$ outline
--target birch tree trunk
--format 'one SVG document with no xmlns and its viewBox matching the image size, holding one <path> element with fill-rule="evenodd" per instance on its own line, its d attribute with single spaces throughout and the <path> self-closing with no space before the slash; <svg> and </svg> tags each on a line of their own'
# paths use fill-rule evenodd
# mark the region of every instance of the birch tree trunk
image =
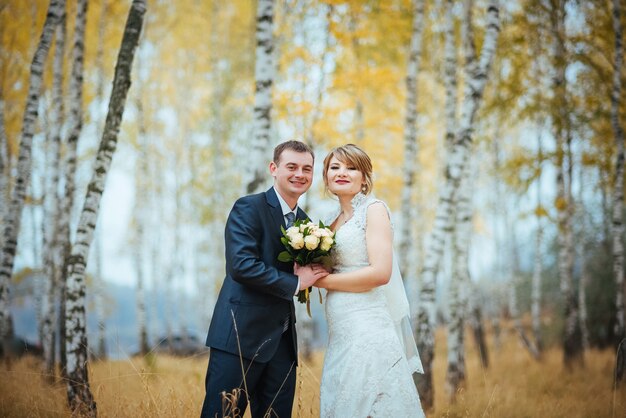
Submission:
<svg viewBox="0 0 626 418">
<path fill-rule="evenodd" d="M 434 398 L 434 390 L 432 382 L 432 368 L 434 356 L 434 334 L 436 323 L 436 313 L 435 298 L 436 278 L 442 257 L 446 234 L 450 230 L 452 221 L 451 216 L 456 205 L 458 191 L 462 174 L 469 158 L 469 151 L 472 141 L 472 134 L 476 112 L 482 101 L 482 96 L 488 77 L 488 73 L 495 51 L 499 29 L 499 1 L 491 0 L 488 7 L 486 30 L 480 60 L 476 60 L 472 35 L 466 40 L 466 80 L 464 100 L 459 125 L 452 153 L 447 158 L 444 184 L 439 194 L 436 216 L 422 269 L 422 283 L 418 312 L 417 342 L 425 373 L 419 380 L 418 389 L 425 409 L 432 409 Z M 471 12 L 472 0 L 466 0 L 466 9 Z M 470 19 L 465 19 L 471 35 Z"/>
<path fill-rule="evenodd" d="M 322 102 L 326 86 L 326 76 L 325 65 L 329 56 L 331 32 L 331 21 L 335 7 L 331 4 L 327 4 L 325 18 L 326 25 L 324 34 L 325 34 L 323 47 L 320 59 L 320 78 L 316 90 L 315 103 L 314 101 L 313 111 L 307 131 L 307 144 L 314 148 L 317 141 L 316 134 L 316 129 L 320 120 L 323 116 L 322 107 Z M 306 193 L 303 197 L 308 197 Z"/>
<path fill-rule="evenodd" d="M 451 231 L 452 264 L 449 295 L 449 311 L 447 356 L 446 389 L 450 402 L 454 403 L 457 392 L 465 379 L 464 342 L 464 330 L 465 304 L 463 288 L 470 283 L 465 283 L 467 265 L 467 248 L 470 231 L 471 210 L 468 192 L 465 188 L 470 187 L 466 180 L 470 171 L 470 164 L 466 163 L 461 177 L 459 189 L 459 197 L 454 216 L 455 218 Z M 458 97 L 457 92 L 457 81 L 456 77 L 457 67 L 454 27 L 453 2 L 449 0 L 446 7 L 445 24 L 444 69 L 445 91 L 445 145 L 446 153 L 452 152 L 454 143 L 454 133 L 457 128 L 457 119 L 456 110 Z"/>
<path fill-rule="evenodd" d="M 417 82 L 420 67 L 424 13 L 424 0 L 412 0 L 413 21 L 406 80 L 406 103 L 404 133 L 404 173 L 401 203 L 401 224 L 398 253 L 399 257 L 399 266 L 405 279 L 414 274 L 408 270 L 410 256 L 414 256 L 412 249 L 414 240 L 411 232 L 414 219 L 412 219 L 413 199 L 413 190 L 415 182 L 418 160 L 417 127 L 417 103 L 418 99 Z"/>
<path fill-rule="evenodd" d="M 361 87 L 356 83 L 352 85 L 353 90 L 352 93 L 354 97 L 354 116 L 353 120 L 354 132 L 354 143 L 362 146 L 365 135 L 363 104 L 361 92 Z M 354 3 L 355 7 L 349 12 L 350 14 L 348 22 L 348 27 L 351 39 L 351 44 L 354 56 L 354 65 L 357 71 L 361 70 L 359 37 L 356 35 L 358 22 L 360 20 L 360 16 L 354 8 L 359 7 L 358 3 Z"/>
<path fill-rule="evenodd" d="M 10 169 L 8 150 L 8 140 L 5 127 L 5 122 L 4 111 L 5 103 L 2 92 L 2 89 L 0 85 L 0 220 L 3 225 L 5 220 L 9 198 L 8 200 L 10 184 L 9 181 Z M 0 248 L 3 248 L 4 235 L 0 233 Z"/>
<path fill-rule="evenodd" d="M 551 29 L 555 44 L 554 56 L 555 68 L 554 83 L 556 118 L 554 122 L 554 135 L 556 142 L 557 196 L 556 201 L 558 225 L 558 244 L 559 248 L 558 263 L 560 289 L 564 299 L 564 319 L 565 323 L 563 335 L 564 363 L 567 368 L 571 368 L 574 362 L 583 362 L 583 352 L 577 300 L 573 282 L 573 243 L 571 221 L 572 212 L 571 185 L 571 178 L 566 179 L 568 172 L 565 167 L 566 161 L 566 150 L 568 139 L 568 122 L 566 88 L 566 63 L 564 39 L 565 33 L 565 10 L 564 1 L 557 1 L 555 6 L 551 11 Z"/>
<path fill-rule="evenodd" d="M 252 163 L 252 177 L 246 186 L 247 193 L 255 193 L 263 190 L 267 176 L 264 158 L 266 151 L 270 146 L 272 95 L 272 90 L 275 73 L 275 68 L 273 55 L 274 45 L 273 31 L 274 27 L 273 21 L 274 17 L 274 0 L 257 0 L 256 35 L 255 87 L 254 110 L 254 134 L 250 154 L 259 160 Z"/>
<path fill-rule="evenodd" d="M 611 94 L 611 122 L 614 132 L 617 151 L 612 202 L 613 206 L 612 215 L 613 266 L 614 277 L 616 284 L 616 321 L 615 328 L 616 344 L 618 344 L 618 358 L 626 359 L 626 348 L 622 341 L 626 336 L 624 306 L 624 254 L 623 243 L 624 221 L 623 217 L 624 183 L 624 132 L 619 120 L 619 110 L 621 103 L 621 72 L 623 61 L 623 53 L 621 17 L 621 8 L 619 0 L 613 0 L 613 25 L 615 40 L 615 48 L 613 82 Z M 615 388 L 622 381 L 625 367 L 619 367 L 616 363 L 615 374 Z"/>
<path fill-rule="evenodd" d="M 449 302 L 450 306 L 450 315 L 448 327 L 448 357 L 446 377 L 446 387 L 451 403 L 455 402 L 457 393 L 465 381 L 464 330 L 467 308 L 467 296 L 466 291 L 471 285 L 468 267 L 468 254 L 472 223 L 471 194 L 471 186 L 468 181 L 471 177 L 470 161 L 465 166 L 464 174 L 461 180 L 461 186 L 455 215 L 457 220 L 452 235 L 452 276 L 450 284 Z"/>
<path fill-rule="evenodd" d="M 72 51 L 72 70 L 69 87 L 70 104 L 69 109 L 69 132 L 67 141 L 65 171 L 65 192 L 59 222 L 57 249 L 57 260 L 60 267 L 59 274 L 59 290 L 61 295 L 60 310 L 60 347 L 61 369 L 63 377 L 67 377 L 67 351 L 66 353 L 68 335 L 66 315 L 68 311 L 66 304 L 68 295 L 66 285 L 67 277 L 66 273 L 68 260 L 70 255 L 71 245 L 70 220 L 74 204 L 75 187 L 75 178 L 77 159 L 77 146 L 83 123 L 83 79 L 84 65 L 85 33 L 87 13 L 87 0 L 79 0 L 77 3 L 73 50 Z"/>
<path fill-rule="evenodd" d="M 100 360 L 105 360 L 107 356 L 106 333 L 107 334 L 104 305 L 104 298 L 105 286 L 102 266 L 103 238 L 101 228 L 96 230 L 95 245 L 95 262 L 96 282 L 94 298 L 94 307 L 97 320 L 98 333 L 97 334 L 97 355 Z M 98 103 L 104 101 L 104 49 L 106 22 L 107 13 L 109 10 L 109 5 L 108 0 L 102 2 L 98 28 L 98 41 L 96 53 L 97 83 L 95 96 Z M 102 114 L 99 110 L 97 120 L 99 124 L 103 122 Z"/>
<path fill-rule="evenodd" d="M 531 314 L 532 330 L 536 349 L 540 354 L 543 349 L 543 341 L 541 327 L 541 294 L 542 272 L 543 268 L 542 259 L 543 233 L 543 226 L 542 222 L 543 210 L 541 203 L 541 173 L 537 181 L 537 207 L 535 211 L 537 227 L 536 231 L 535 242 L 534 267 L 533 272 L 531 290 Z M 539 160 L 542 161 L 541 143 L 541 139 L 538 140 L 539 154 Z"/>
<path fill-rule="evenodd" d="M 136 233 L 135 252 L 136 274 L 136 301 L 139 349 L 140 355 L 145 355 L 150 351 L 148 339 L 147 324 L 147 318 L 144 287 L 144 238 L 145 224 L 147 217 L 145 210 L 147 202 L 146 192 L 147 188 L 146 181 L 149 177 L 148 170 L 146 130 L 144 120 L 144 112 L 140 96 L 136 103 L 137 107 L 138 129 L 138 152 L 136 165 L 135 182 L 135 205 L 134 210 Z"/>
<path fill-rule="evenodd" d="M 24 206 L 26 188 L 30 181 L 31 169 L 31 150 L 38 110 L 44 67 L 55 30 L 62 17 L 65 4 L 64 0 L 51 0 L 41 36 L 30 69 L 29 87 L 23 121 L 19 154 L 17 165 L 17 175 L 6 217 L 3 223 L 4 227 L 3 247 L 1 256 L 0 275 L 0 337 L 5 341 L 12 336 L 12 321 L 9 309 L 10 298 L 9 289 L 16 251 L 22 211 Z"/>
<path fill-rule="evenodd" d="M 10 163 L 8 149 L 8 140 L 5 127 L 5 121 L 4 112 L 5 102 L 3 97 L 2 86 L 0 86 L 0 225 L 5 225 L 7 218 L 8 211 L 7 210 L 10 199 Z M 4 235 L 4 228 L 0 228 L 0 248 L 4 249 L 5 236 Z M 2 279 L 0 275 L 0 292 L 4 289 L 2 283 Z M 1 298 L 0 299 L 0 310 L 5 309 Z M 0 267 L 2 264 L 3 256 L 0 252 Z M 8 306 L 5 311 L 4 315 L 9 315 Z M 8 302 L 9 296 L 8 294 L 4 297 Z M 4 344 L 1 341 L 0 339 L 0 344 Z M 8 282 L 7 287 L 8 290 Z"/>
<path fill-rule="evenodd" d="M 587 309 L 587 289 L 590 282 L 590 277 L 587 264 L 587 257 L 589 246 L 589 240 L 585 237 L 588 230 L 588 215 L 586 211 L 580 210 L 580 233 L 581 239 L 578 247 L 579 251 L 580 269 L 580 280 L 578 292 L 579 316 L 581 330 L 583 350 L 589 350 L 589 329 L 587 325 L 588 312 Z M 578 172 L 579 176 L 579 191 L 578 201 L 579 207 L 584 208 L 584 193 L 585 189 L 584 178 L 584 168 L 581 162 Z"/>
<path fill-rule="evenodd" d="M 102 264 L 102 239 L 101 228 L 96 230 L 94 254 L 95 269 L 94 288 L 94 307 L 98 330 L 97 333 L 97 346 L 96 355 L 99 360 L 106 360 L 107 356 L 106 337 L 106 328 L 104 304 L 104 291 L 105 287 L 104 282 Z"/>
<path fill-rule="evenodd" d="M 45 273 L 46 280 L 44 288 L 43 303 L 42 344 L 44 356 L 44 375 L 52 382 L 55 372 L 57 325 L 57 312 L 56 300 L 59 278 L 57 272 L 62 266 L 56 265 L 55 250 L 56 229 L 58 224 L 59 197 L 58 193 L 61 153 L 61 128 L 64 120 L 63 89 L 64 62 L 66 31 L 66 18 L 64 9 L 61 21 L 56 30 L 56 41 L 53 68 L 53 77 L 50 142 L 48 147 L 49 173 L 50 182 L 47 188 L 46 199 L 47 225 L 46 237 L 47 245 L 45 250 L 46 254 Z"/>
<path fill-rule="evenodd" d="M 100 201 L 103 193 L 107 175 L 117 144 L 117 140 L 127 95 L 131 81 L 130 76 L 134 55 L 139 39 L 146 7 L 146 0 L 133 0 L 126 24 L 116 66 L 108 112 L 102 137 L 97 154 L 92 177 L 87 189 L 85 201 L 78 224 L 75 244 L 68 262 L 67 277 L 67 327 L 68 331 L 67 348 L 68 361 L 67 366 L 68 381 L 67 392 L 69 405 L 74 413 L 90 416 L 96 416 L 96 406 L 89 387 L 87 367 L 87 347 L 85 301 L 85 272 L 87 259 L 95 228 Z"/>
</svg>

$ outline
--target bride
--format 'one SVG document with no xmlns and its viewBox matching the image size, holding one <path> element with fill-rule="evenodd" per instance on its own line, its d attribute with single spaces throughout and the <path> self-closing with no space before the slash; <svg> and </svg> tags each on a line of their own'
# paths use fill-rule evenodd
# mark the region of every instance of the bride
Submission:
<svg viewBox="0 0 626 418">
<path fill-rule="evenodd" d="M 336 245 L 332 252 L 333 272 L 314 285 L 327 290 L 325 309 L 329 332 L 329 341 L 324 362 L 320 395 L 320 417 L 424 417 L 412 376 L 412 372 L 423 372 L 408 320 L 408 304 L 392 248 L 393 233 L 388 208 L 385 203 L 372 197 L 372 167 L 370 157 L 356 145 L 348 144 L 332 150 L 324 160 L 323 180 L 328 190 L 339 198 L 340 208 L 328 221 L 335 232 Z"/>
</svg>

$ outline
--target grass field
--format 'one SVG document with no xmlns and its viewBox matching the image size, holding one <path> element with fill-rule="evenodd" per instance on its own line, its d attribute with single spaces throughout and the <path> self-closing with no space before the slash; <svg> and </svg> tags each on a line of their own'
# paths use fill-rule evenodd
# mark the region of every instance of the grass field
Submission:
<svg viewBox="0 0 626 418">
<path fill-rule="evenodd" d="M 471 341 L 467 351 L 467 384 L 458 394 L 456 403 L 451 405 L 444 390 L 445 368 L 445 337 L 440 331 L 435 362 L 435 384 L 436 390 L 435 409 L 429 413 L 428 417 L 626 417 L 626 386 L 614 392 L 612 386 L 614 355 L 612 351 L 589 350 L 585 356 L 585 368 L 566 372 L 562 366 L 562 352 L 557 349 L 549 349 L 541 362 L 535 362 L 521 346 L 513 334 L 503 335 L 501 348 L 497 351 L 490 347 L 491 366 L 483 371 Z M 123 361 L 92 362 L 90 369 L 90 381 L 100 417 L 198 417 L 204 393 L 203 383 L 207 360 L 205 356 L 186 358 L 160 356 L 147 359 L 139 358 Z M 26 357 L 14 363 L 9 371 L 4 365 L 0 370 L 0 417 L 65 417 L 70 415 L 65 402 L 65 387 L 59 384 L 54 386 L 46 384 L 39 371 L 37 359 Z M 316 353 L 313 358 L 298 369 L 297 389 L 293 417 L 317 417 L 319 413 L 319 383 L 324 353 Z"/>
</svg>

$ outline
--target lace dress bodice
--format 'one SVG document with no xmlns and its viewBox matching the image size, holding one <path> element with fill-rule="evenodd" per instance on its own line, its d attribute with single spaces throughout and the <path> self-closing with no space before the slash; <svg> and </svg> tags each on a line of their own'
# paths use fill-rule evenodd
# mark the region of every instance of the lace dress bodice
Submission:
<svg viewBox="0 0 626 418">
<path fill-rule="evenodd" d="M 329 291 L 325 301 L 325 310 L 329 333 L 329 343 L 326 353 L 322 376 L 320 413 L 322 417 L 419 417 L 423 415 L 416 390 L 404 355 L 386 304 L 385 294 L 381 286 L 366 292 L 355 293 L 351 292 Z M 358 193 L 353 200 L 353 216 L 337 230 L 335 236 L 336 244 L 332 251 L 333 271 L 339 273 L 352 271 L 369 265 L 366 240 L 367 210 L 371 204 L 382 201 Z M 338 211 L 327 220 L 330 225 L 337 217 Z"/>
</svg>

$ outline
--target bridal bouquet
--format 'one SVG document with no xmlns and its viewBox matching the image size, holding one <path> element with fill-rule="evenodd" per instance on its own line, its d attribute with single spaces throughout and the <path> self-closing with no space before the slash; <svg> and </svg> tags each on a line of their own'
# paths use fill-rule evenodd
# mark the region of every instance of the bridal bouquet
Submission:
<svg viewBox="0 0 626 418">
<path fill-rule="evenodd" d="M 335 243 L 334 238 L 334 234 L 329 227 L 325 226 L 321 221 L 316 224 L 307 219 L 305 220 L 296 220 L 292 226 L 286 230 L 281 226 L 282 235 L 281 240 L 286 250 L 281 252 L 277 259 L 282 262 L 292 262 L 294 261 L 303 266 L 313 263 L 324 263 L 329 261 L 328 256 Z M 307 304 L 307 312 L 311 317 L 310 308 L 310 299 L 309 297 L 312 287 L 302 290 L 298 294 L 298 302 Z M 320 303 L 322 303 L 321 293 L 319 293 Z"/>
</svg>

